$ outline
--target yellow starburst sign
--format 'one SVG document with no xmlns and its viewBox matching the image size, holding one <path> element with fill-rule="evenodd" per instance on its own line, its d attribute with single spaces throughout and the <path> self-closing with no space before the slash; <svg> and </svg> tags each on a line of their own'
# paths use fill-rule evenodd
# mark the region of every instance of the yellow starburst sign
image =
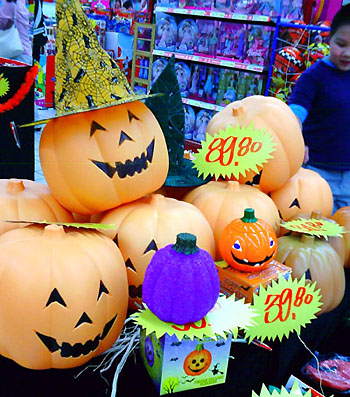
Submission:
<svg viewBox="0 0 350 397">
<path fill-rule="evenodd" d="M 9 82 L 7 78 L 2 76 L 4 75 L 2 74 L 0 74 L 0 97 L 1 97 L 7 94 L 9 90 Z"/>
<path fill-rule="evenodd" d="M 314 235 L 318 237 L 325 237 L 325 238 L 333 236 L 340 236 L 346 232 L 343 226 L 331 221 L 320 219 L 315 219 L 298 219 L 289 221 L 283 223 L 283 227 L 286 229 L 297 232 L 307 234 Z"/>
<path fill-rule="evenodd" d="M 214 176 L 218 179 L 221 176 L 225 178 L 237 178 L 241 175 L 245 176 L 247 171 L 259 172 L 259 168 L 274 156 L 270 155 L 275 149 L 276 144 L 273 140 L 272 135 L 263 129 L 255 129 L 253 122 L 247 127 L 237 125 L 233 127 L 229 124 L 225 130 L 221 130 L 213 136 L 206 134 L 206 140 L 202 142 L 202 147 L 198 152 L 194 154 L 195 159 L 193 160 L 194 166 L 198 171 L 199 176 L 203 174 L 203 179 L 209 175 Z"/>
</svg>

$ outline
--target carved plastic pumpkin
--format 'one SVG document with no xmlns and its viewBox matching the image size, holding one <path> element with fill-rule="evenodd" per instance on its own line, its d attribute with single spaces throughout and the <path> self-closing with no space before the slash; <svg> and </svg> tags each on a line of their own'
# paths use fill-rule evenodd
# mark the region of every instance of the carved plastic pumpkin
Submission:
<svg viewBox="0 0 350 397">
<path fill-rule="evenodd" d="M 323 216 L 330 217 L 332 213 L 333 203 L 333 196 L 329 185 L 325 179 L 320 176 L 317 172 L 305 168 L 301 168 L 284 186 L 277 190 L 270 193 L 270 196 L 276 205 L 280 213 L 280 217 L 285 221 L 290 220 L 291 218 L 299 213 L 310 213 L 314 210 L 320 211 Z"/>
<path fill-rule="evenodd" d="M 10 179 L 0 179 L 0 220 L 22 220 L 60 222 L 73 222 L 73 218 L 72 214 L 62 207 L 60 203 L 54 198 L 46 185 L 37 183 L 30 180 Z M 7 231 L 28 225 L 24 223 L 13 223 L 0 221 L 0 235 Z"/>
<path fill-rule="evenodd" d="M 345 277 L 343 265 L 337 252 L 333 249 L 331 245 L 321 240 L 309 235 L 302 235 L 300 236 L 286 236 L 278 238 L 278 248 L 276 256 L 276 260 L 292 268 L 292 276 L 300 279 L 303 275 L 312 282 L 316 282 L 317 286 L 321 293 L 323 306 L 318 314 L 331 311 L 338 306 L 344 296 L 345 286 Z"/>
<path fill-rule="evenodd" d="M 222 182 L 214 182 L 198 187 L 193 190 L 185 197 L 185 201 L 189 202 L 198 207 L 207 219 L 214 233 L 216 245 L 216 260 L 222 259 L 219 249 L 219 240 L 224 227 L 234 219 L 242 217 L 245 208 L 254 208 L 256 217 L 263 220 L 271 225 L 278 232 L 280 220 L 277 209 L 271 198 L 256 188 L 248 185 L 240 184 L 236 181 Z"/>
<path fill-rule="evenodd" d="M 278 144 L 272 154 L 274 156 L 264 165 L 261 173 L 257 177 L 253 172 L 248 172 L 246 177 L 240 177 L 238 182 L 243 183 L 251 180 L 255 184 L 259 184 L 261 190 L 265 192 L 269 192 L 277 189 L 284 185 L 299 169 L 302 164 L 304 156 L 304 142 L 301 130 L 297 119 L 289 107 L 282 101 L 276 98 L 256 95 L 247 97 L 242 100 L 233 102 L 215 115 L 208 124 L 206 132 L 213 135 L 221 130 L 225 130 L 228 125 L 234 126 L 238 125 L 247 127 L 253 122 L 256 129 L 264 129 L 272 134 L 274 142 Z"/>
<path fill-rule="evenodd" d="M 212 356 L 209 350 L 204 348 L 203 343 L 199 343 L 194 351 L 193 351 L 187 355 L 184 361 L 183 367 L 186 374 L 190 376 L 197 376 L 202 374 L 208 370 L 210 366 L 212 360 Z"/>
<path fill-rule="evenodd" d="M 61 226 L 51 225 L 45 227 L 33 226 L 9 231 L 0 237 L 0 319 L 1 323 L 0 338 L 0 354 L 15 361 L 25 367 L 33 369 L 66 368 L 79 366 L 108 349 L 115 341 L 121 332 L 127 312 L 127 279 L 124 262 L 120 253 L 111 240 L 99 232 L 77 229 L 65 229 Z"/>
<path fill-rule="evenodd" d="M 43 130 L 40 143 L 40 159 L 45 178 L 54 196 L 67 208 L 74 212 L 85 214 L 90 214 L 102 211 L 139 198 L 160 188 L 166 179 L 168 168 L 168 155 L 165 140 L 161 129 L 156 119 L 150 110 L 140 101 L 63 117 L 51 120 Z"/>
<path fill-rule="evenodd" d="M 110 211 L 102 218 L 101 223 L 116 224 L 116 230 L 104 231 L 109 237 L 113 238 L 120 249 L 126 264 L 129 284 L 129 307 L 137 310 L 142 301 L 142 285 L 146 269 L 155 252 L 167 245 L 175 243 L 177 234 L 184 232 L 195 234 L 198 247 L 207 251 L 214 257 L 215 247 L 213 232 L 203 214 L 194 206 L 188 203 L 165 197 L 158 194 L 153 194 L 148 197 L 126 204 Z"/>
<path fill-rule="evenodd" d="M 345 244 L 345 252 L 344 267 L 349 268 L 350 266 L 350 212 L 350 208 L 348 205 L 337 210 L 332 217 L 332 219 L 338 223 L 339 225 L 343 226 L 348 233 L 344 233 L 343 235 L 343 239 Z"/>
<path fill-rule="evenodd" d="M 248 272 L 258 272 L 265 268 L 275 257 L 277 249 L 277 237 L 271 225 L 262 220 L 255 217 L 254 209 L 245 209 L 243 218 L 233 220 L 223 230 L 219 242 L 219 249 L 222 256 L 226 263 L 239 271 Z"/>
<path fill-rule="evenodd" d="M 346 252 L 345 243 L 345 239 L 346 235 L 343 234 L 342 236 L 328 236 L 328 239 L 322 238 L 322 240 L 330 244 L 335 250 L 338 254 L 343 264 L 345 261 Z M 292 217 L 290 220 L 299 219 L 321 219 L 326 220 L 330 222 L 335 222 L 335 220 L 322 216 L 321 211 L 312 211 L 311 214 L 298 213 L 298 215 Z M 302 233 L 291 231 L 283 227 L 283 224 L 281 224 L 279 235 L 281 236 L 286 235 L 294 235 L 298 236 Z"/>
<path fill-rule="evenodd" d="M 217 270 L 213 259 L 207 251 L 197 248 L 195 235 L 187 233 L 179 233 L 176 239 L 176 244 L 170 244 L 156 252 L 146 270 L 143 285 L 143 299 L 149 309 L 159 318 L 163 321 L 178 324 L 185 324 L 202 320 L 214 306 L 219 296 L 220 284 Z"/>
</svg>

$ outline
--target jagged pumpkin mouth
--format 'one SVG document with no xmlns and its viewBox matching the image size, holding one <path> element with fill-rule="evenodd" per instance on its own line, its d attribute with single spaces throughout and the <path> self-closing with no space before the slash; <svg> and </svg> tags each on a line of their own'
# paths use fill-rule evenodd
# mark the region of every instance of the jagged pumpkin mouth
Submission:
<svg viewBox="0 0 350 397">
<path fill-rule="evenodd" d="M 239 263 L 237 264 L 245 265 L 253 267 L 257 267 L 261 266 L 271 259 L 275 253 L 275 251 L 270 255 L 265 257 L 265 259 L 256 262 L 252 262 L 245 258 L 244 259 L 240 259 L 235 256 L 231 250 L 231 255 L 235 262 Z"/>
<path fill-rule="evenodd" d="M 112 327 L 118 315 L 117 313 L 110 321 L 106 323 L 101 334 L 97 335 L 94 339 L 89 340 L 84 343 L 76 343 L 73 345 L 67 342 L 63 342 L 60 346 L 55 338 L 40 333 L 36 331 L 36 334 L 46 347 L 51 353 L 58 351 L 60 352 L 61 357 L 67 358 L 71 357 L 76 358 L 82 355 L 86 356 L 87 355 L 98 348 L 100 341 L 104 340 L 108 334 Z"/>
<path fill-rule="evenodd" d="M 95 160 L 91 160 L 93 164 L 94 164 L 101 170 L 110 178 L 112 179 L 117 172 L 118 177 L 122 179 L 127 177 L 127 176 L 131 177 L 142 172 L 147 169 L 149 164 L 152 163 L 154 153 L 155 139 L 153 139 L 146 149 L 141 155 L 137 156 L 132 160 L 128 160 L 123 163 L 121 162 L 115 162 L 115 166 L 108 163 Z"/>
</svg>

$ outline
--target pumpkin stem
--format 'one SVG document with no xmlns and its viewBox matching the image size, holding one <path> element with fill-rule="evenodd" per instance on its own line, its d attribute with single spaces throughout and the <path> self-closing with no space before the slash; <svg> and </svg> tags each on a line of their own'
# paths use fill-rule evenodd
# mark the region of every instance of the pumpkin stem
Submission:
<svg viewBox="0 0 350 397">
<path fill-rule="evenodd" d="M 226 184 L 226 189 L 232 191 L 239 191 L 240 189 L 240 185 L 238 181 L 227 181 Z"/>
<path fill-rule="evenodd" d="M 315 236 L 314 235 L 310 235 L 304 234 L 301 237 L 301 242 L 305 244 L 310 245 L 314 244 L 315 240 Z"/>
<path fill-rule="evenodd" d="M 245 113 L 245 109 L 243 105 L 235 107 L 232 108 L 232 112 L 234 117 L 237 117 Z"/>
<path fill-rule="evenodd" d="M 164 207 L 165 205 L 165 197 L 161 194 L 155 193 L 157 194 L 151 194 L 147 200 L 149 205 L 154 206 L 159 208 L 160 207 Z"/>
<path fill-rule="evenodd" d="M 196 245 L 196 236 L 192 234 L 188 233 L 179 233 L 176 238 L 176 242 L 173 246 L 172 248 L 176 251 L 180 253 L 182 253 L 186 255 L 190 255 L 196 253 L 199 249 Z"/>
<path fill-rule="evenodd" d="M 45 226 L 43 236 L 46 238 L 62 238 L 65 236 L 65 232 L 64 227 L 60 225 L 52 224 L 53 225 L 49 225 Z"/>
<path fill-rule="evenodd" d="M 310 218 L 313 219 L 320 219 L 322 218 L 322 214 L 321 211 L 317 210 L 313 210 L 315 211 L 312 211 Z"/>
<path fill-rule="evenodd" d="M 200 351 L 204 350 L 204 346 L 203 343 L 198 343 L 200 344 L 197 344 L 195 351 L 196 349 L 196 351 Z"/>
<path fill-rule="evenodd" d="M 254 209 L 250 208 L 246 208 L 244 211 L 244 216 L 240 219 L 245 223 L 253 223 L 257 222 L 258 219 L 255 216 Z"/>
<path fill-rule="evenodd" d="M 25 188 L 22 180 L 11 178 L 8 182 L 6 186 L 6 192 L 10 194 L 15 194 L 25 190 Z"/>
</svg>

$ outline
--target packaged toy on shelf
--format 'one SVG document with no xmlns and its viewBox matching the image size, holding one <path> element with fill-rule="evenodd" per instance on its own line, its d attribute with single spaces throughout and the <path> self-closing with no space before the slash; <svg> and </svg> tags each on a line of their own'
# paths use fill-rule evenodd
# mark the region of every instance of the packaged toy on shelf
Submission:
<svg viewBox="0 0 350 397">
<path fill-rule="evenodd" d="M 214 0 L 214 8 L 215 10 L 226 11 L 231 11 L 231 0 Z"/>
<path fill-rule="evenodd" d="M 204 94 L 204 87 L 206 82 L 208 70 L 208 67 L 203 65 L 200 65 L 199 70 L 199 86 L 197 98 L 194 99 L 203 100 Z"/>
<path fill-rule="evenodd" d="M 207 76 L 203 89 L 203 101 L 211 103 L 216 103 L 217 94 L 220 76 L 220 69 L 215 67 L 208 67 L 207 70 Z"/>
<path fill-rule="evenodd" d="M 185 139 L 192 139 L 195 126 L 195 112 L 192 106 L 188 105 L 184 105 L 185 121 Z"/>
<path fill-rule="evenodd" d="M 219 43 L 217 51 L 217 58 L 236 58 L 236 45 L 238 41 L 237 38 L 237 33 L 240 29 L 239 24 L 228 22 L 221 22 L 219 30 Z"/>
<path fill-rule="evenodd" d="M 196 64 L 192 64 L 191 69 L 191 80 L 189 92 L 189 98 L 197 99 L 198 97 L 199 88 L 200 74 L 200 65 Z"/>
<path fill-rule="evenodd" d="M 254 14 L 254 9 L 256 4 L 256 0 L 232 0 L 231 9 L 232 12 L 238 14 Z"/>
<path fill-rule="evenodd" d="M 214 1 L 212 0 L 194 0 L 194 7 L 197 9 L 205 9 L 209 10 L 213 8 L 214 8 Z"/>
<path fill-rule="evenodd" d="M 158 6 L 175 7 L 177 7 L 179 5 L 178 0 L 157 0 L 157 2 L 156 2 Z"/>
<path fill-rule="evenodd" d="M 185 19 L 178 24 L 177 38 L 176 51 L 178 52 L 192 54 L 194 53 L 194 48 L 197 42 L 198 36 L 198 27 L 195 21 L 191 19 Z"/>
<path fill-rule="evenodd" d="M 303 0 L 283 0 L 282 17 L 288 20 L 303 20 Z"/>
<path fill-rule="evenodd" d="M 197 42 L 195 46 L 195 54 L 203 54 L 207 56 L 214 57 L 216 56 L 218 47 L 219 37 L 219 30 L 220 22 L 216 21 L 199 19 L 197 20 L 198 32 L 198 38 Z"/>
<path fill-rule="evenodd" d="M 268 62 L 269 49 L 270 45 L 271 33 L 271 28 L 267 26 L 263 26 L 251 25 L 249 28 L 248 45 L 247 56 L 245 60 L 245 63 L 253 64 L 261 66 L 265 66 Z"/>
<path fill-rule="evenodd" d="M 152 78 L 151 83 L 153 86 L 153 84 L 157 79 L 167 64 L 167 60 L 164 58 L 159 58 L 154 61 L 152 65 Z"/>
<path fill-rule="evenodd" d="M 155 48 L 157 49 L 171 51 L 175 51 L 176 44 L 177 38 L 177 24 L 175 19 L 173 16 L 162 13 L 156 12 L 156 31 Z"/>
<path fill-rule="evenodd" d="M 186 63 L 182 62 L 176 62 L 175 65 L 175 70 L 179 85 L 180 89 L 181 96 L 186 97 L 188 97 L 189 93 L 191 75 L 190 68 Z"/>
<path fill-rule="evenodd" d="M 258 6 L 257 10 L 253 13 L 257 15 L 273 16 L 277 16 L 281 15 L 282 12 L 281 7 L 282 5 L 281 0 L 260 0 Z"/>
<path fill-rule="evenodd" d="M 197 113 L 196 117 L 195 126 L 195 130 L 193 133 L 193 140 L 200 142 L 205 140 L 205 132 L 208 124 L 212 116 L 212 112 L 208 110 L 204 109 L 202 109 Z"/>
<path fill-rule="evenodd" d="M 243 81 L 245 85 L 245 93 L 244 97 L 246 97 L 256 95 L 260 95 L 262 94 L 263 80 L 264 79 L 262 75 L 258 75 L 253 73 L 245 73 L 245 77 Z"/>
<path fill-rule="evenodd" d="M 221 69 L 219 82 L 218 89 L 218 93 L 216 101 L 216 105 L 225 106 L 232 102 L 236 100 L 237 96 L 238 82 L 240 77 L 240 72 L 228 69 Z"/>
</svg>

